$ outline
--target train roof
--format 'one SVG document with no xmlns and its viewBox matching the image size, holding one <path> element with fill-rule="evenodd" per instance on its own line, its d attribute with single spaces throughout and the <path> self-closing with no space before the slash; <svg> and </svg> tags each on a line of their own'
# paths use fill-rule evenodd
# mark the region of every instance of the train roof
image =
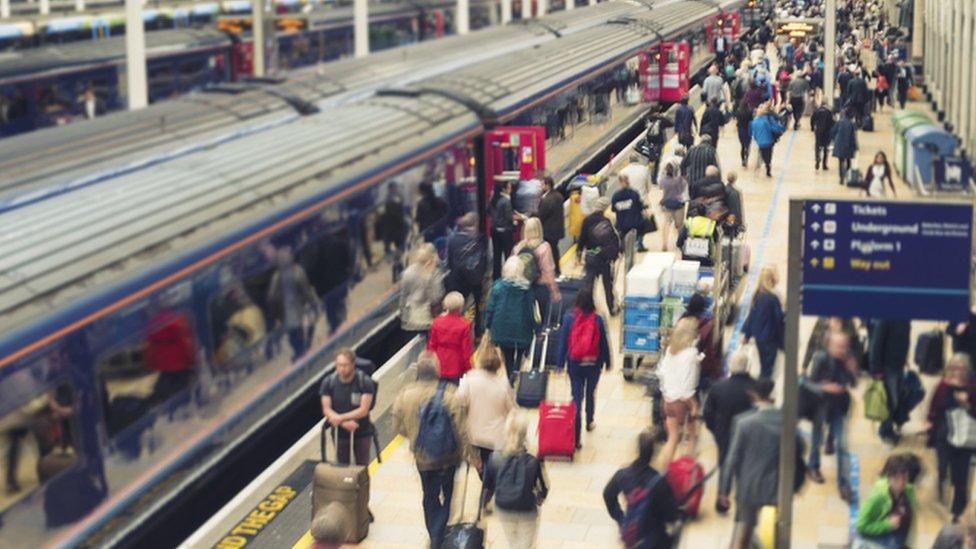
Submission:
<svg viewBox="0 0 976 549">
<path fill-rule="evenodd" d="M 0 234 L 0 332 L 7 333 L 43 313 L 57 311 L 101 287 L 112 284 L 192 250 L 188 263 L 209 255 L 221 247 L 255 235 L 258 230 L 316 204 L 327 197 L 394 173 L 424 153 L 475 134 L 482 127 L 477 117 L 466 108 L 446 98 L 432 95 L 413 98 L 372 98 L 254 136 L 182 158 L 147 172 L 123 176 L 103 186 L 86 188 L 9 212 L 0 217 L 4 229 Z"/>
<path fill-rule="evenodd" d="M 92 41 L 79 41 L 0 53 L 0 85 L 29 76 L 40 76 L 51 72 L 75 68 L 81 66 L 121 60 L 126 56 L 125 36 L 118 36 Z M 230 46 L 231 40 L 225 33 L 209 28 L 188 28 L 183 29 L 159 30 L 145 33 L 146 49 L 147 58 L 203 48 Z"/>
<path fill-rule="evenodd" d="M 535 48 L 523 50 L 504 58 L 497 58 L 469 65 L 402 88 L 382 90 L 383 94 L 437 93 L 459 100 L 478 112 L 489 122 L 504 122 L 525 108 L 551 97 L 577 82 L 579 75 L 604 69 L 608 71 L 659 37 L 674 36 L 689 30 L 700 28 L 701 19 L 724 8 L 739 5 L 738 0 L 713 3 L 703 2 L 670 3 L 656 6 L 651 11 L 611 20 L 610 24 L 592 28 Z"/>
<path fill-rule="evenodd" d="M 552 29 L 557 29 L 565 37 L 612 19 L 648 11 L 646 5 L 628 1 L 614 1 L 546 16 L 533 21 L 486 28 L 463 36 L 452 36 L 379 52 L 362 59 L 344 59 L 292 72 L 279 85 L 222 85 L 213 90 L 158 103 L 138 111 L 115 113 L 89 121 L 45 129 L 0 140 L 0 210 L 37 197 L 39 192 L 56 192 L 98 180 L 166 156 L 176 148 L 232 138 L 258 129 L 299 118 L 286 97 L 326 107 L 351 99 L 367 96 L 380 86 L 398 86 L 485 59 L 528 48 L 557 38 Z M 675 0 L 658 0 L 661 5 Z"/>
</svg>

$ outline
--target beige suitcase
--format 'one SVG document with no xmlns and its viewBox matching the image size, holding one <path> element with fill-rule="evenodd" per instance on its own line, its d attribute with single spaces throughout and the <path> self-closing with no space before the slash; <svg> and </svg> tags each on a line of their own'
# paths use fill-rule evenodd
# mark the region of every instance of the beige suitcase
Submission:
<svg viewBox="0 0 976 549">
<path fill-rule="evenodd" d="M 321 461 L 314 469 L 312 499 L 312 520 L 316 517 L 318 512 L 331 503 L 337 502 L 346 510 L 351 522 L 348 530 L 349 536 L 345 541 L 349 543 L 358 543 L 367 537 L 370 521 L 369 505 L 370 483 L 367 467 L 358 465 L 344 465 L 328 462 L 326 458 L 326 432 L 330 425 L 324 421 L 320 437 Z M 350 463 L 354 463 L 353 454 L 354 442 L 350 440 Z M 341 429 L 337 428 L 332 430 L 334 441 Z M 354 436 L 350 431 L 350 439 Z"/>
</svg>

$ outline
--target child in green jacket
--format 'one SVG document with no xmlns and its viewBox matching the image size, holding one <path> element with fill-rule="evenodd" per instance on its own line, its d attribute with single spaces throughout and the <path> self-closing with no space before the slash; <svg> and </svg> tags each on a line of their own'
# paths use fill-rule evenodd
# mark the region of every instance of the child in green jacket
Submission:
<svg viewBox="0 0 976 549">
<path fill-rule="evenodd" d="M 911 546 L 911 533 L 916 519 L 917 503 L 914 481 L 919 471 L 918 458 L 911 454 L 894 454 L 888 458 L 881 473 L 870 494 L 862 503 L 858 513 L 856 526 L 857 539 L 851 548 L 902 548 Z"/>
</svg>

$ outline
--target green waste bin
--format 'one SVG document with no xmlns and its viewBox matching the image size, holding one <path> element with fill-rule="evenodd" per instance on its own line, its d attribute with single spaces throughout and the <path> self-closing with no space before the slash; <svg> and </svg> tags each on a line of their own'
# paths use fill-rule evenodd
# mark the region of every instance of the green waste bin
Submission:
<svg viewBox="0 0 976 549">
<path fill-rule="evenodd" d="M 907 144 L 906 134 L 910 129 L 923 124 L 932 124 L 931 118 L 927 115 L 917 110 L 897 110 L 892 116 L 892 120 L 894 131 L 894 157 L 892 164 L 901 177 L 907 181 L 911 180 L 908 163 L 910 147 Z"/>
</svg>

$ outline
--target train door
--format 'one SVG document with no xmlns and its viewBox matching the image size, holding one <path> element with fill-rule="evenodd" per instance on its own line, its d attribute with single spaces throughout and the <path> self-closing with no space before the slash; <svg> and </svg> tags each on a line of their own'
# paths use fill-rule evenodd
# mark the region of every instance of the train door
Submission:
<svg viewBox="0 0 976 549">
<path fill-rule="evenodd" d="M 545 128 L 541 126 L 501 126 L 488 131 L 484 138 L 484 157 L 483 162 L 485 189 L 485 200 L 489 200 L 496 181 L 515 181 L 531 179 L 535 171 L 545 169 Z"/>
<path fill-rule="evenodd" d="M 679 42 L 663 42 L 660 46 L 660 102 L 678 102 L 689 90 L 689 73 L 690 45 L 685 41 Z"/>
<path fill-rule="evenodd" d="M 660 100 L 661 82 L 661 54 L 659 45 L 654 45 L 639 54 L 639 75 L 642 100 L 645 102 L 655 102 Z"/>
</svg>

